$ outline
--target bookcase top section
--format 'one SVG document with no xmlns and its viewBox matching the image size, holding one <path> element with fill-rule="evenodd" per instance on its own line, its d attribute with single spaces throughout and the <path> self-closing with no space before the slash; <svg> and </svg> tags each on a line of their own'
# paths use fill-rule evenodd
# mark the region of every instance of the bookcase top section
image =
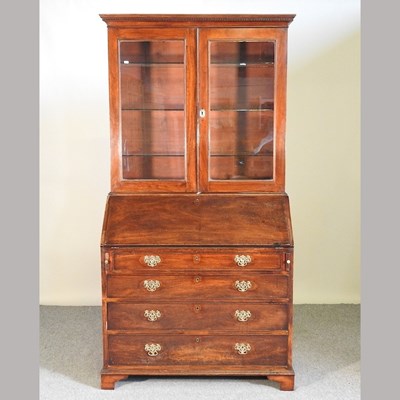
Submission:
<svg viewBox="0 0 400 400">
<path fill-rule="evenodd" d="M 154 26 L 161 26 L 178 27 L 206 27 L 218 23 L 224 26 L 237 26 L 244 27 L 248 26 L 279 27 L 288 27 L 295 17 L 295 14 L 100 14 L 101 19 L 110 27 L 137 27 L 144 24 L 154 23 Z"/>
<path fill-rule="evenodd" d="M 138 195 L 110 194 L 107 200 L 101 242 L 102 246 L 235 246 L 292 247 L 293 242 L 289 204 L 289 200 L 286 194 L 235 195 L 229 194 L 192 194 Z"/>
</svg>

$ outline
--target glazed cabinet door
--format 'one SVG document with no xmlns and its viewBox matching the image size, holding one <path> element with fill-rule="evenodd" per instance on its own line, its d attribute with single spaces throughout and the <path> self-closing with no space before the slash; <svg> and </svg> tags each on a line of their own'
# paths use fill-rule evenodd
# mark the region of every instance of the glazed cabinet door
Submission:
<svg viewBox="0 0 400 400">
<path fill-rule="evenodd" d="M 286 76 L 286 30 L 277 28 L 211 29 L 200 29 L 199 40 L 199 110 L 200 150 L 200 190 L 208 192 L 274 191 L 279 192 L 284 190 L 284 151 Z"/>
<path fill-rule="evenodd" d="M 111 127 L 111 184 L 113 192 L 186 192 L 195 190 L 196 180 L 196 146 L 195 142 L 196 120 L 195 110 L 196 88 L 196 35 L 194 29 L 177 28 L 173 29 L 131 29 L 109 28 L 110 111 Z"/>
</svg>

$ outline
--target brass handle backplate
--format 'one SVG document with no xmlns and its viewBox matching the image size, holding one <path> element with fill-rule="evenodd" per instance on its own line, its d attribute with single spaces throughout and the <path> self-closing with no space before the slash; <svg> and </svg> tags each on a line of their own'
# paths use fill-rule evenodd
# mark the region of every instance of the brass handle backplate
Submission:
<svg viewBox="0 0 400 400">
<path fill-rule="evenodd" d="M 248 255 L 236 255 L 234 259 L 234 260 L 238 266 L 242 267 L 248 265 L 252 260 L 250 256 Z"/>
<path fill-rule="evenodd" d="M 235 283 L 235 287 L 238 291 L 243 292 L 247 291 L 247 290 L 251 289 L 252 285 L 250 281 L 238 281 L 238 279 Z"/>
<path fill-rule="evenodd" d="M 160 286 L 160 281 L 156 280 L 145 280 L 143 283 L 144 286 L 148 291 L 153 292 L 157 290 Z"/>
<path fill-rule="evenodd" d="M 158 265 L 161 261 L 161 258 L 157 255 L 145 255 L 144 257 L 144 261 L 146 265 L 150 267 L 154 267 Z"/>
<path fill-rule="evenodd" d="M 159 353 L 157 352 L 161 351 L 161 346 L 160 344 L 156 344 L 152 343 L 150 344 L 146 344 L 144 348 L 148 355 L 153 357 L 158 355 Z"/>
<path fill-rule="evenodd" d="M 245 322 L 251 317 L 251 313 L 250 311 L 242 310 L 236 310 L 235 315 L 235 316 L 239 322 Z"/>
<path fill-rule="evenodd" d="M 236 343 L 235 346 L 235 350 L 239 353 L 237 354 L 243 355 L 247 354 L 251 349 L 251 348 L 250 344 L 246 343 Z"/>
<path fill-rule="evenodd" d="M 157 321 L 160 317 L 161 319 L 161 312 L 158 310 L 145 310 L 144 315 L 148 320 L 148 321 L 152 322 Z"/>
</svg>

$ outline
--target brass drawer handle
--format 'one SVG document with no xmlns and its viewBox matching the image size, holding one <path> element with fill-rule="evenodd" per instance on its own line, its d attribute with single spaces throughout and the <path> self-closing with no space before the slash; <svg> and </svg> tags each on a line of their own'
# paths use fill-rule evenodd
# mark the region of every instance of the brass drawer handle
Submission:
<svg viewBox="0 0 400 400">
<path fill-rule="evenodd" d="M 251 289 L 252 285 L 250 281 L 238 281 L 238 279 L 235 283 L 235 287 L 238 291 L 243 292 L 247 291 L 247 290 Z"/>
<path fill-rule="evenodd" d="M 157 290 L 160 286 L 160 281 L 156 280 L 145 280 L 143 283 L 144 286 L 148 291 L 153 292 Z"/>
<path fill-rule="evenodd" d="M 248 255 L 236 255 L 234 259 L 235 263 L 236 261 L 237 266 L 242 267 L 248 265 L 252 260 L 250 256 Z"/>
<path fill-rule="evenodd" d="M 251 313 L 250 311 L 240 310 L 236 310 L 235 315 L 235 316 L 239 322 L 245 322 L 251 317 Z"/>
<path fill-rule="evenodd" d="M 161 312 L 158 310 L 145 310 L 144 315 L 148 320 L 148 321 L 152 322 L 157 321 L 160 317 L 161 319 Z"/>
<path fill-rule="evenodd" d="M 144 257 L 144 261 L 146 265 L 150 267 L 154 267 L 158 265 L 161 261 L 161 258 L 157 255 L 145 255 Z"/>
<path fill-rule="evenodd" d="M 161 351 L 161 346 L 160 344 L 156 344 L 152 343 L 150 344 L 146 344 L 144 348 L 148 355 L 153 357 L 158 355 L 159 353 L 157 352 Z"/>
<path fill-rule="evenodd" d="M 235 350 L 239 353 L 237 354 L 243 355 L 247 354 L 251 349 L 251 348 L 250 344 L 246 343 L 236 343 L 235 346 Z"/>
</svg>

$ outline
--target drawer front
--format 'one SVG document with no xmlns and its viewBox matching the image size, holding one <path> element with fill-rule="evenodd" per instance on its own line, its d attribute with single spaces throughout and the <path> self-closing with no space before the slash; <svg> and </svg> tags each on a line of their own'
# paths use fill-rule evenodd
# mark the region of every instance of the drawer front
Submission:
<svg viewBox="0 0 400 400">
<path fill-rule="evenodd" d="M 243 335 L 222 336 L 170 335 L 108 335 L 109 351 L 109 364 L 121 366 L 140 365 L 241 365 L 286 366 L 288 354 L 288 337 L 284 335 L 255 335 L 251 336 Z"/>
<path fill-rule="evenodd" d="M 232 330 L 236 332 L 245 332 L 249 330 L 257 330 L 261 331 L 270 330 L 288 330 L 288 304 L 258 304 L 234 303 L 226 304 L 204 303 L 183 303 L 178 304 L 164 303 L 108 303 L 107 316 L 109 330 L 144 330 L 148 331 L 164 329 L 203 330 Z"/>
<path fill-rule="evenodd" d="M 243 300 L 275 300 L 288 301 L 289 289 L 288 275 L 282 274 L 256 274 L 246 273 L 238 275 L 232 274 L 228 276 L 218 275 L 208 275 L 204 273 L 202 274 L 170 275 L 155 274 L 148 276 L 122 276 L 108 275 L 107 280 L 107 296 L 111 298 L 124 298 L 143 301 L 162 300 L 169 300 L 206 299 Z"/>
<path fill-rule="evenodd" d="M 219 251 L 215 250 L 195 249 L 160 249 L 154 248 L 144 249 L 140 248 L 132 250 L 114 250 L 109 253 L 112 273 L 130 274 L 137 272 L 153 270 L 161 271 L 170 269 L 179 270 L 197 269 L 206 270 L 224 269 L 229 271 L 254 269 L 257 270 L 282 270 L 285 266 L 285 252 L 273 250 L 254 251 L 254 249 L 239 249 Z"/>
</svg>

